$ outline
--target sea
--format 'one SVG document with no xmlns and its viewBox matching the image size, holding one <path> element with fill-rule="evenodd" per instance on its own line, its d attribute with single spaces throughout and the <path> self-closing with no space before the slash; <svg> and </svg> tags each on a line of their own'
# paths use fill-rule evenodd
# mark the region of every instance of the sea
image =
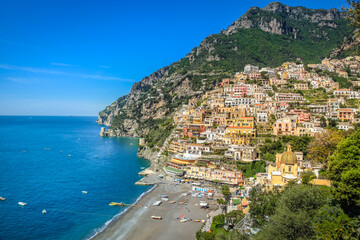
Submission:
<svg viewBox="0 0 360 240">
<path fill-rule="evenodd" d="M 149 167 L 149 162 L 144 159 L 137 157 L 138 139 L 125 137 L 111 138 L 99 137 L 100 127 L 96 122 L 97 117 L 0 116 L 0 196 L 7 199 L 0 202 L 0 240 L 32 239 L 71 240 L 89 239 L 124 212 L 127 208 L 110 206 L 109 202 L 135 203 L 141 195 L 150 190 L 151 186 L 140 186 L 133 184 L 141 178 L 138 174 L 143 168 Z M 20 206 L 17 202 L 26 202 L 27 206 Z M 41 213 L 45 210 L 46 214 Z"/>
</svg>

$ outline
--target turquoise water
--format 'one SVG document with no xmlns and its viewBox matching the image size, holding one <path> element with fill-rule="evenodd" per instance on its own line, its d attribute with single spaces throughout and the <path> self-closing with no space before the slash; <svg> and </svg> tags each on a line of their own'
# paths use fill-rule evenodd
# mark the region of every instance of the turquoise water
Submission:
<svg viewBox="0 0 360 240">
<path fill-rule="evenodd" d="M 99 136 L 100 126 L 95 122 L 97 117 L 24 117 L 0 116 L 0 196 L 5 197 L 7 201 L 0 201 L 0 239 L 82 239 L 90 237 L 116 215 L 125 209 L 108 206 L 109 202 L 115 201 L 120 202 L 133 203 L 144 192 L 151 187 L 133 185 L 139 178 L 138 173 L 142 167 L 149 167 L 149 162 L 136 156 L 137 148 L 137 139 L 129 138 L 103 138 Z M 27 206 L 22 207 L 17 204 L 21 201 L 26 202 Z M 42 214 L 42 209 L 46 209 L 47 214 Z M 82 191 L 89 191 L 83 195 Z"/>
</svg>

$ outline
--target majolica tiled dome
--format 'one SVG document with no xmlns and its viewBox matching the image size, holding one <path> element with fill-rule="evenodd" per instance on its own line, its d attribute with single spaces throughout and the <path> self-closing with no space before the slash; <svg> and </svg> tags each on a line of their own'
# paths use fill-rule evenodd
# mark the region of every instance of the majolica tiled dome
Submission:
<svg viewBox="0 0 360 240">
<path fill-rule="evenodd" d="M 295 153 L 292 152 L 291 147 L 289 144 L 287 152 L 283 153 L 283 155 L 281 157 L 281 162 L 285 164 L 297 164 L 297 158 L 295 154 Z"/>
</svg>

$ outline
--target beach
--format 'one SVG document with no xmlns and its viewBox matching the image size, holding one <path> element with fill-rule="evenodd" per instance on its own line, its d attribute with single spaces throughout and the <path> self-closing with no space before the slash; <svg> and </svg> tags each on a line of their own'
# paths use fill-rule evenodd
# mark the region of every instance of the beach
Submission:
<svg viewBox="0 0 360 240">
<path fill-rule="evenodd" d="M 163 181 L 157 185 L 154 189 L 139 200 L 136 205 L 141 207 L 133 206 L 116 220 L 109 224 L 106 229 L 99 233 L 92 239 L 97 240 L 132 239 L 140 240 L 145 239 L 167 240 L 168 239 L 196 239 L 196 232 L 202 227 L 203 223 L 193 221 L 196 220 L 206 220 L 209 212 L 217 208 L 213 200 L 206 200 L 203 198 L 193 198 L 191 194 L 183 195 L 190 192 L 192 186 L 188 184 L 179 184 L 172 182 Z M 170 201 L 177 201 L 172 204 L 168 201 L 162 201 L 161 206 L 153 206 L 154 201 L 161 200 L 160 195 L 168 195 Z M 207 201 L 210 205 L 209 209 L 201 209 L 199 205 L 199 201 Z M 182 223 L 180 221 L 182 216 L 193 220 Z M 161 216 L 163 220 L 156 220 L 151 218 L 151 216 Z M 185 204 L 179 204 L 179 202 L 185 202 Z"/>
</svg>

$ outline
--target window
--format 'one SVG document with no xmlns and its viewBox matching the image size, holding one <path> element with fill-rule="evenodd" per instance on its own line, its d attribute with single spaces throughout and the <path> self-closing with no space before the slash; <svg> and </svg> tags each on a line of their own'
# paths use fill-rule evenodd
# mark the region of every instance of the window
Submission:
<svg viewBox="0 0 360 240">
<path fill-rule="evenodd" d="M 291 172 L 291 166 L 290 165 L 288 169 L 290 169 L 287 171 Z"/>
</svg>

